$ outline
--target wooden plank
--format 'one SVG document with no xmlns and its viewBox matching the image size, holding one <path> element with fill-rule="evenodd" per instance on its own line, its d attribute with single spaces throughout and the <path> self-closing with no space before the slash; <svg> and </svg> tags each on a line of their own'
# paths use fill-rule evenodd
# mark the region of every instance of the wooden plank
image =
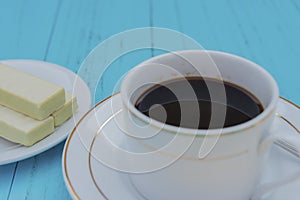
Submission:
<svg viewBox="0 0 300 200">
<path fill-rule="evenodd" d="M 1 2 L 0 11 L 0 25 L 1 29 L 0 36 L 0 59 L 17 59 L 21 58 L 38 59 L 43 59 L 48 45 L 48 39 L 51 33 L 52 23 L 55 18 L 55 13 L 58 5 L 58 1 L 53 1 L 45 2 L 33 0 L 13 0 L 11 1 L 7 1 Z M 16 163 L 8 165 L 0 166 L 0 199 L 8 199 L 15 176 L 15 170 L 18 170 Z"/>
<path fill-rule="evenodd" d="M 176 29 L 190 36 L 199 42 L 205 49 L 219 50 L 236 54 L 251 60 L 259 64 L 269 71 L 274 76 L 278 83 L 281 91 L 281 95 L 285 96 L 300 104 L 300 96 L 299 94 L 300 84 L 294 84 L 298 82 L 298 66 L 299 60 L 298 51 L 299 42 L 295 42 L 300 34 L 300 21 L 294 19 L 299 19 L 300 15 L 300 3 L 297 1 L 265 1 L 251 2 L 229 0 L 213 1 L 172 1 L 167 0 L 165 1 L 153 1 L 153 25 Z"/>
<path fill-rule="evenodd" d="M 67 191 L 64 183 L 63 178 L 61 167 L 61 156 L 64 144 L 62 143 L 54 148 L 39 155 L 19 163 L 15 177 L 10 194 L 10 199 L 71 199 Z"/>
<path fill-rule="evenodd" d="M 45 57 L 47 61 L 53 62 L 67 67 L 75 72 L 79 69 L 80 64 L 92 48 L 105 39 L 112 35 L 125 30 L 137 27 L 149 26 L 149 7 L 148 1 L 106 1 L 92 0 L 82 1 L 64 0 L 61 5 L 57 18 L 57 22 L 54 27 L 49 48 Z M 70 198 L 64 185 L 61 169 L 61 158 L 63 145 L 62 144 L 40 155 L 20 163 L 12 186 L 10 198 L 13 199 L 68 199 Z M 114 62 L 114 66 L 104 74 L 103 81 L 99 82 L 99 90 L 97 96 L 98 99 L 111 92 L 116 81 L 131 67 L 140 60 L 144 60 L 144 56 L 151 56 L 149 51 L 140 53 L 130 55 L 127 57 Z M 96 82 L 91 79 L 91 83 Z M 100 82 L 102 82 L 102 87 L 100 87 Z"/>
<path fill-rule="evenodd" d="M 300 88 L 299 84 L 294 84 L 299 81 L 299 69 L 298 65 L 300 60 L 299 57 L 299 45 L 298 38 L 300 34 L 300 21 L 294 19 L 299 19 L 300 15 L 299 5 L 299 1 L 262 1 L 257 4 L 253 4 L 245 5 L 245 9 L 241 10 L 234 4 L 232 4 L 232 9 L 234 9 L 239 19 L 241 26 L 248 38 L 249 51 L 252 52 L 254 61 L 260 64 L 270 72 L 274 76 L 278 83 L 280 88 L 281 94 L 282 95 L 300 104 L 300 96 L 299 92 Z"/>
<path fill-rule="evenodd" d="M 14 164 L 3 165 L 5 166 L 0 166 L 0 200 L 6 200 L 9 196 L 10 190 L 14 177 L 15 171 L 17 166 L 16 163 L 12 163 Z"/>
<path fill-rule="evenodd" d="M 1 2 L 0 11 L 0 17 L 1 33 L 0 42 L 1 46 L 0 51 L 0 59 L 16 59 L 20 58 L 43 59 L 48 45 L 48 39 L 50 36 L 58 4 L 60 0 L 46 2 L 34 0 L 14 0 L 10 1 L 5 1 Z"/>
<path fill-rule="evenodd" d="M 145 0 L 137 1 L 138 0 L 122 1 L 109 1 L 89 0 L 84 3 L 81 3 L 70 0 L 65 0 L 62 6 L 62 10 L 60 13 L 58 22 L 54 33 L 47 60 L 58 63 L 71 69 L 75 72 L 77 72 L 83 60 L 96 45 L 113 35 L 130 29 L 142 27 L 148 27 L 150 22 L 149 17 L 149 2 Z M 132 54 L 128 54 L 117 60 L 112 64 L 101 79 L 97 80 L 93 77 L 89 77 L 94 74 L 92 71 L 81 74 L 89 86 L 97 84 L 98 88 L 97 91 L 92 91 L 92 95 L 96 97 L 94 103 L 111 94 L 115 84 L 119 80 L 121 76 L 138 63 L 150 57 L 149 51 L 145 50 L 141 51 L 136 51 Z M 104 62 L 107 55 L 98 55 L 102 57 Z M 122 42 L 120 42 L 120 48 L 122 48 Z"/>
<path fill-rule="evenodd" d="M 217 39 L 216 41 L 212 25 L 209 22 L 210 15 L 209 11 L 205 6 L 205 1 L 188 1 L 190 2 L 178 1 L 167 0 L 165 1 L 153 1 L 153 25 L 155 26 L 168 28 L 172 29 L 177 30 L 185 34 L 194 39 L 205 48 L 207 46 L 211 46 L 211 48 L 215 48 L 219 45 Z"/>
<path fill-rule="evenodd" d="M 83 60 L 94 47 L 98 44 L 114 34 L 116 34 L 126 30 L 149 25 L 148 2 L 144 0 L 140 1 L 133 0 L 124 2 L 115 0 L 113 1 L 103 1 L 95 0 L 79 1 L 65 0 L 62 5 L 61 11 L 58 17 L 58 22 L 53 35 L 53 39 L 49 50 L 49 54 L 46 59 L 65 66 L 67 66 L 75 72 L 76 72 Z"/>
</svg>

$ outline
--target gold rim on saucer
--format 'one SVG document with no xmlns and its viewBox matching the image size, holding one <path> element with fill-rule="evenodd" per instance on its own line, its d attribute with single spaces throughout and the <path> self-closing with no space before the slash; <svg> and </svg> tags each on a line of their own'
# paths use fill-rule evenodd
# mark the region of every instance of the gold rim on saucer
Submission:
<svg viewBox="0 0 300 200">
<path fill-rule="evenodd" d="M 117 92 L 112 95 L 109 96 L 98 103 L 93 107 L 85 114 L 82 117 L 78 122 L 72 131 L 67 140 L 65 145 L 65 149 L 63 155 L 63 160 L 65 175 L 65 179 L 67 180 L 66 184 L 68 188 L 74 199 L 80 200 L 79 199 L 81 198 L 79 196 L 72 185 L 70 180 L 67 168 L 67 161 L 66 163 L 67 158 L 67 154 L 70 142 L 75 132 L 79 125 L 83 120 L 89 113 L 100 105 L 112 98 L 114 96 L 120 93 L 121 92 Z M 90 148 L 89 149 L 88 163 L 89 167 L 89 172 L 93 182 L 96 188 L 100 194 L 104 199 L 109 200 L 108 198 L 97 183 L 92 171 L 91 164 L 91 152 L 94 142 L 96 138 L 100 133 L 100 131 L 96 131 L 98 132 L 94 135 Z M 277 114 L 275 115 L 284 121 L 289 125 L 299 134 L 300 134 L 300 132 L 298 128 L 290 121 L 279 113 L 275 113 Z M 298 109 L 300 109 L 300 106 L 293 102 L 285 98 L 280 96 L 280 100 L 281 99 L 287 103 L 297 108 Z M 105 126 L 108 121 L 116 115 L 116 114 L 121 111 L 118 111 L 115 113 L 106 120 L 102 125 L 99 130 L 102 129 L 101 127 Z"/>
<path fill-rule="evenodd" d="M 75 191 L 74 188 L 71 183 L 67 169 L 67 164 L 66 160 L 67 156 L 67 152 L 69 147 L 70 141 L 73 136 L 79 125 L 87 115 L 97 107 L 103 103 L 108 100 L 112 97 L 120 93 L 121 92 L 117 92 L 107 97 L 101 101 L 99 102 L 84 114 L 81 118 L 77 123 L 69 136 L 65 144 L 65 148 L 63 154 L 63 159 L 65 175 L 67 182 L 67 186 L 69 190 L 72 195 L 76 200 L 80 200 L 79 196 L 78 195 Z M 101 191 L 100 193 L 102 194 Z"/>
</svg>

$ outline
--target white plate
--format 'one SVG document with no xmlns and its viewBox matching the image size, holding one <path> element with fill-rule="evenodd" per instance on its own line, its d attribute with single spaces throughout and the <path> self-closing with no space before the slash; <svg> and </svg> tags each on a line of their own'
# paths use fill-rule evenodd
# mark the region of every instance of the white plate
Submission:
<svg viewBox="0 0 300 200">
<path fill-rule="evenodd" d="M 29 60 L 5 60 L 0 62 L 6 64 L 43 79 L 52 82 L 65 88 L 66 91 L 74 94 L 77 98 L 79 108 L 75 115 L 71 118 L 65 123 L 61 126 L 56 128 L 54 133 L 53 133 L 44 139 L 34 145 L 30 147 L 25 147 L 21 145 L 7 141 L 7 140 L 0 138 L 0 165 L 6 164 L 22 160 L 31 157 L 40 153 L 56 145 L 64 140 L 68 135 L 74 127 L 76 122 L 83 116 L 85 112 L 89 110 L 91 102 L 90 92 L 87 86 L 83 80 L 78 76 L 71 71 L 58 65 L 41 61 Z"/>
<path fill-rule="evenodd" d="M 123 139 L 124 135 L 117 126 L 111 126 L 106 123 L 119 113 L 122 105 L 120 95 L 116 94 L 99 103 L 84 116 L 70 135 L 65 145 L 63 156 L 63 169 L 65 182 L 70 193 L 74 199 L 107 199 L 114 200 L 123 199 L 125 200 L 144 199 L 143 195 L 138 192 L 131 183 L 128 174 L 119 172 L 102 164 L 93 157 L 93 153 L 101 151 L 105 151 L 113 158 L 115 152 L 96 144 L 104 137 L 97 137 L 100 135 L 104 135 L 113 141 L 115 145 L 124 145 Z M 284 176 L 294 172 L 299 173 L 300 160 L 276 146 L 274 146 L 271 151 L 270 161 L 268 163 L 267 170 L 263 174 L 263 181 L 266 182 L 280 179 Z M 263 199 L 274 200 L 286 199 L 290 200 L 299 199 L 300 180 L 296 180 L 288 185 L 269 194 Z M 284 99 L 281 97 L 277 110 L 283 117 L 287 119 L 296 126 L 300 127 L 300 108 Z M 287 123 L 279 118 L 276 118 L 272 127 L 276 129 L 281 127 L 288 134 L 296 134 L 295 130 Z M 100 127 L 102 128 L 102 134 L 96 134 Z"/>
</svg>

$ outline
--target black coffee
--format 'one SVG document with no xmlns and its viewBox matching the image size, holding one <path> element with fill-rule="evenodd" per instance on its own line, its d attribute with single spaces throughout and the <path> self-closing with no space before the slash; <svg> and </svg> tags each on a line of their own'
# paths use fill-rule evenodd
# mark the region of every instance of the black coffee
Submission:
<svg viewBox="0 0 300 200">
<path fill-rule="evenodd" d="M 139 111 L 152 118 L 170 125 L 178 126 L 187 128 L 210 129 L 228 127 L 245 122 L 255 117 L 263 111 L 263 106 L 255 96 L 245 89 L 232 83 L 219 81 L 220 80 L 200 77 L 186 77 L 188 78 L 176 79 L 158 84 L 152 87 L 142 94 L 138 99 L 135 106 Z"/>
</svg>

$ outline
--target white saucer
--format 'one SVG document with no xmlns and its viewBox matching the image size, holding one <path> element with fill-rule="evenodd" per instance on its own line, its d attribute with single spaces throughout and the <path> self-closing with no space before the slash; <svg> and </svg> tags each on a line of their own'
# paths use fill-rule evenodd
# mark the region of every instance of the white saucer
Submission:
<svg viewBox="0 0 300 200">
<path fill-rule="evenodd" d="M 99 103 L 82 118 L 70 135 L 65 145 L 63 156 L 63 170 L 65 182 L 70 193 L 74 199 L 120 199 L 124 200 L 145 199 L 134 187 L 131 183 L 128 174 L 117 171 L 104 165 L 92 156 L 94 152 L 105 151 L 113 158 L 114 152 L 107 149 L 101 148 L 101 145 L 96 146 L 97 142 L 100 138 L 96 133 L 102 125 L 103 133 L 107 133 L 112 141 L 117 145 L 122 146 L 122 138 L 123 133 L 115 126 L 107 126 L 106 131 L 104 127 L 109 120 L 113 119 L 113 116 L 120 112 L 122 104 L 120 94 L 117 93 Z M 300 160 L 276 146 L 274 146 L 271 151 L 270 160 L 267 167 L 267 171 L 263 173 L 263 182 L 279 179 L 290 173 L 300 173 Z M 264 199 L 269 200 L 275 200 L 284 199 L 293 200 L 299 199 L 300 180 L 296 180 L 281 189 L 277 189 L 273 192 L 267 195 Z M 281 97 L 277 110 L 283 117 L 296 126 L 300 127 L 300 109 L 292 103 L 282 98 Z M 294 129 L 290 125 L 280 118 L 276 118 L 272 127 L 275 128 L 282 128 L 286 130 L 286 134 L 296 134 Z"/>
<path fill-rule="evenodd" d="M 4 61 L 0 61 L 1 63 L 6 64 L 43 79 L 52 82 L 65 88 L 66 91 L 74 94 L 77 98 L 78 103 L 79 107 L 78 110 L 74 116 L 61 126 L 56 128 L 55 132 L 39 142 L 34 145 L 30 147 L 25 147 L 19 144 L 13 143 L 4 139 L 0 138 L 0 165 L 6 164 L 22 160 L 31 157 L 40 153 L 56 145 L 64 140 L 68 135 L 74 127 L 77 121 L 90 109 L 91 101 L 90 92 L 87 86 L 83 80 L 78 76 L 71 71 L 58 65 L 41 61 L 29 60 L 6 60 Z"/>
</svg>

